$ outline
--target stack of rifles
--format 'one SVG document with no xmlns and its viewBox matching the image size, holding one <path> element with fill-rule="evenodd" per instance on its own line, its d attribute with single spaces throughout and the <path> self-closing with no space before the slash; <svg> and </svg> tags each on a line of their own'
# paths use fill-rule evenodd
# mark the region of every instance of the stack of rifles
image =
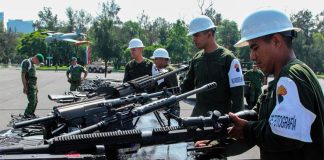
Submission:
<svg viewBox="0 0 324 160">
<path fill-rule="evenodd" d="M 144 76 L 125 83 L 101 86 L 86 94 L 85 99 L 79 100 L 75 95 L 61 96 L 49 95 L 49 99 L 69 103 L 71 99 L 75 102 L 53 107 L 53 111 L 47 115 L 49 116 L 32 119 L 16 119 L 12 124 L 12 129 L 2 133 L 0 136 L 0 159 L 96 159 L 205 159 L 209 158 L 222 159 L 226 159 L 226 146 L 221 143 L 201 148 L 196 148 L 192 145 L 195 141 L 202 140 L 214 140 L 220 142 L 228 137 L 226 129 L 231 123 L 228 115 L 222 115 L 217 111 L 211 112 L 209 117 L 181 117 L 174 115 L 170 111 L 179 101 L 185 99 L 189 96 L 216 88 L 217 84 L 213 82 L 191 91 L 182 94 L 178 87 L 168 88 L 158 92 L 151 92 L 159 80 L 174 74 L 185 71 L 189 67 L 184 67 L 173 71 L 152 76 Z M 147 122 L 139 123 L 141 119 L 150 114 L 155 116 L 154 122 L 158 122 L 159 128 L 144 128 Z M 240 117 L 247 120 L 251 120 L 256 118 L 256 113 L 249 110 L 236 113 Z"/>
</svg>

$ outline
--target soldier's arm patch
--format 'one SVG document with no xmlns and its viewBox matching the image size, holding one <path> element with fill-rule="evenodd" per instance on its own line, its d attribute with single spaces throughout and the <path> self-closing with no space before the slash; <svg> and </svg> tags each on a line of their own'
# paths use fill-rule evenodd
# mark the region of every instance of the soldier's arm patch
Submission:
<svg viewBox="0 0 324 160">
<path fill-rule="evenodd" d="M 287 77 L 281 77 L 278 82 L 276 88 L 276 105 L 270 116 L 269 120 L 269 124 L 273 133 L 284 137 L 299 140 L 305 142 L 312 142 L 311 135 L 310 135 L 312 123 L 315 121 L 316 115 L 304 107 L 300 100 L 298 90 L 296 85 L 294 81 Z"/>
<path fill-rule="evenodd" d="M 231 65 L 228 73 L 229 79 L 230 88 L 237 87 L 237 86 L 241 86 L 245 85 L 245 84 L 244 80 L 241 66 L 239 61 L 237 60 L 239 59 L 233 59 L 231 63 Z"/>
</svg>

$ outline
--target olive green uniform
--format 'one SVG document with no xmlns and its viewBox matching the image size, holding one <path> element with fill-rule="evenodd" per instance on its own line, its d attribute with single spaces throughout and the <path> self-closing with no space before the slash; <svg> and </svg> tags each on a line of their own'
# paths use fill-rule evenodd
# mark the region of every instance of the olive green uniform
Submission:
<svg viewBox="0 0 324 160">
<path fill-rule="evenodd" d="M 71 76 L 69 80 L 70 84 L 71 84 L 70 89 L 70 91 L 76 91 L 79 86 L 80 86 L 81 82 L 81 76 L 82 72 L 85 73 L 87 72 L 86 68 L 78 64 L 76 66 L 72 66 L 72 65 L 68 68 L 67 72 L 67 76 L 69 74 L 71 74 Z"/>
<path fill-rule="evenodd" d="M 228 113 L 230 111 L 235 112 L 239 111 L 243 109 L 243 91 L 244 81 L 241 67 L 238 60 L 234 58 L 236 57 L 230 51 L 220 46 L 216 50 L 211 53 L 204 53 L 202 50 L 195 55 L 190 63 L 189 69 L 186 76 L 181 85 L 182 92 L 186 92 L 202 86 L 208 83 L 213 82 L 217 82 L 217 88 L 213 89 L 209 91 L 197 94 L 196 97 L 197 101 L 192 113 L 191 116 L 200 116 L 198 115 L 208 116 L 207 113 L 209 111 L 217 110 L 224 114 Z M 229 77 L 230 69 L 232 74 L 232 71 L 235 66 L 234 72 L 237 72 L 240 76 L 232 79 Z M 234 87 L 230 87 L 230 83 L 236 83 L 240 85 Z M 236 62 L 233 68 L 233 63 L 231 62 Z"/>
<path fill-rule="evenodd" d="M 146 58 L 145 57 L 141 63 L 137 63 L 134 59 L 127 63 L 125 67 L 125 72 L 123 82 L 127 82 L 134 79 L 147 75 L 151 76 L 152 74 L 152 70 L 153 62 L 150 60 Z"/>
<path fill-rule="evenodd" d="M 168 77 L 164 78 L 163 82 L 159 84 L 158 85 L 156 88 L 159 92 L 160 91 L 164 88 L 166 88 L 177 87 L 178 85 L 177 75 L 175 74 L 173 75 L 172 75 Z M 177 116 L 181 115 L 180 114 L 180 108 L 179 103 L 178 103 L 174 105 L 170 110 L 171 113 Z M 165 69 L 169 72 L 173 71 L 174 70 L 175 70 L 172 66 L 168 65 L 163 69 Z"/>
<path fill-rule="evenodd" d="M 305 160 L 324 159 L 324 96 L 316 76 L 310 68 L 302 62 L 297 59 L 293 59 L 282 69 L 278 77 L 269 83 L 268 89 L 262 94 L 255 108 L 259 115 L 259 121 L 250 121 L 244 128 L 244 136 L 246 141 L 252 144 L 256 144 L 260 147 L 261 155 L 261 159 L 272 159 L 276 160 L 287 159 L 301 159 Z M 310 130 L 308 134 L 313 142 L 305 142 L 288 136 L 277 133 L 271 128 L 278 127 L 294 132 L 299 124 L 304 124 L 307 119 L 303 118 L 306 115 L 314 115 L 316 117 L 312 123 L 308 125 L 303 125 L 300 130 Z M 292 116 L 294 118 L 282 118 L 285 117 L 289 117 L 290 112 L 297 110 L 298 102 L 302 105 L 304 109 L 300 114 Z M 288 87 L 279 83 L 285 79 L 291 84 L 295 84 L 293 89 L 287 89 Z M 288 103 L 278 112 L 276 107 L 280 108 L 283 103 Z M 285 114 L 280 116 L 273 116 L 274 112 L 280 113 Z M 293 96 L 288 99 L 289 94 L 298 95 L 300 96 Z M 287 111 L 283 111 L 290 107 L 292 108 Z M 307 137 L 305 136 L 301 136 L 300 138 Z"/>
<path fill-rule="evenodd" d="M 249 90 L 247 92 L 249 93 L 244 93 L 247 95 L 246 99 L 249 106 L 253 107 L 256 103 L 258 99 L 262 92 L 262 88 L 264 77 L 264 76 L 263 72 L 258 69 L 255 71 L 252 69 L 250 70 L 244 74 L 245 80 L 250 82 Z"/>
<path fill-rule="evenodd" d="M 33 63 L 31 58 L 29 59 L 27 59 L 23 60 L 22 65 L 22 73 L 25 73 L 25 77 L 27 82 L 27 92 L 28 104 L 25 110 L 24 115 L 28 116 L 30 115 L 34 115 L 38 101 L 37 94 L 38 93 L 37 84 L 36 69 L 34 63 Z"/>
<path fill-rule="evenodd" d="M 165 80 L 160 84 L 157 86 L 157 90 L 161 90 L 166 87 L 167 88 L 175 87 L 179 85 L 178 84 L 177 75 L 176 74 L 172 75 L 163 79 Z M 168 65 L 163 69 L 166 69 L 168 73 L 169 72 L 176 70 L 172 67 L 173 66 Z"/>
</svg>

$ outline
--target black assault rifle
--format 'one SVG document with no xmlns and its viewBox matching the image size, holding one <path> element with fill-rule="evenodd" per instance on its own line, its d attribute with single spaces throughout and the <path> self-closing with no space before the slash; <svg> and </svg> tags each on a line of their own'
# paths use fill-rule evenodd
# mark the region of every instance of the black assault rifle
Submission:
<svg viewBox="0 0 324 160">
<path fill-rule="evenodd" d="M 137 107 L 130 111 L 122 112 L 118 112 L 114 115 L 106 118 L 102 121 L 101 121 L 96 124 L 65 134 L 64 136 L 69 135 L 91 133 L 95 131 L 104 129 L 108 127 L 113 126 L 117 124 L 118 128 L 114 128 L 116 129 L 120 129 L 124 128 L 123 124 L 131 121 L 136 117 L 138 117 L 170 106 L 189 96 L 210 90 L 216 88 L 217 85 L 216 82 L 212 82 L 194 90 L 178 95 L 173 95 L 167 98 L 164 98 L 144 105 L 140 107 Z"/>
<path fill-rule="evenodd" d="M 220 116 L 220 112 L 214 111 L 210 117 L 195 117 L 181 118 L 179 121 L 179 126 L 166 127 L 162 128 L 156 128 L 151 131 L 131 130 L 108 132 L 102 132 L 89 134 L 73 135 L 63 136 L 54 138 L 46 145 L 26 147 L 19 146 L 3 147 L 0 148 L 0 154 L 19 154 L 52 153 L 66 153 L 72 151 L 86 150 L 94 147 L 97 145 L 105 145 L 105 147 L 122 148 L 128 147 L 132 144 L 140 144 L 141 147 L 163 144 L 170 144 L 182 142 L 191 142 L 204 139 L 212 140 L 228 137 L 226 128 L 231 122 L 228 115 Z M 257 116 L 256 112 L 252 110 L 246 110 L 236 113 L 238 117 L 248 120 L 256 120 Z M 107 157 L 112 156 L 107 153 L 105 153 Z"/>
<path fill-rule="evenodd" d="M 73 92 L 71 94 L 67 95 L 48 95 L 49 99 L 54 101 L 64 103 L 68 103 L 80 100 L 81 99 L 91 98 L 95 96 L 103 96 L 107 98 L 115 98 L 127 96 L 131 94 L 137 93 L 141 93 L 146 91 L 150 91 L 156 86 L 157 82 L 157 81 L 170 76 L 186 70 L 188 69 L 188 65 L 184 67 L 180 68 L 170 72 L 161 73 L 157 75 L 152 76 L 146 75 L 132 80 L 124 83 L 107 83 L 107 85 L 103 84 L 102 83 L 100 87 L 96 88 L 95 92 L 87 93 L 78 93 L 74 95 Z"/>
<path fill-rule="evenodd" d="M 30 125 L 47 123 L 53 121 L 57 121 L 77 125 L 84 124 L 84 126 L 88 126 L 97 123 L 103 119 L 103 118 L 108 117 L 118 112 L 121 107 L 128 104 L 137 103 L 143 104 L 144 103 L 155 97 L 168 97 L 173 94 L 179 94 L 181 90 L 177 87 L 172 87 L 174 88 L 169 88 L 159 92 L 149 94 L 145 93 L 119 98 L 113 99 L 108 99 L 102 98 L 93 100 L 89 100 L 66 105 L 59 106 L 53 107 L 53 111 L 51 115 L 44 117 L 23 121 L 12 124 L 14 128 L 20 128 L 25 127 Z"/>
</svg>

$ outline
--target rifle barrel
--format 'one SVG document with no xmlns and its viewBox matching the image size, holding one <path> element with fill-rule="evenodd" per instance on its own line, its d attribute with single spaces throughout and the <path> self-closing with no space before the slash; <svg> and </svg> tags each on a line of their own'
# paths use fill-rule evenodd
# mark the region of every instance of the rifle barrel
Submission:
<svg viewBox="0 0 324 160">
<path fill-rule="evenodd" d="M 49 115 L 51 116 L 42 117 L 34 119 L 24 121 L 18 122 L 13 124 L 13 128 L 20 128 L 35 124 L 47 122 L 55 120 L 58 117 L 55 115 Z"/>
</svg>

